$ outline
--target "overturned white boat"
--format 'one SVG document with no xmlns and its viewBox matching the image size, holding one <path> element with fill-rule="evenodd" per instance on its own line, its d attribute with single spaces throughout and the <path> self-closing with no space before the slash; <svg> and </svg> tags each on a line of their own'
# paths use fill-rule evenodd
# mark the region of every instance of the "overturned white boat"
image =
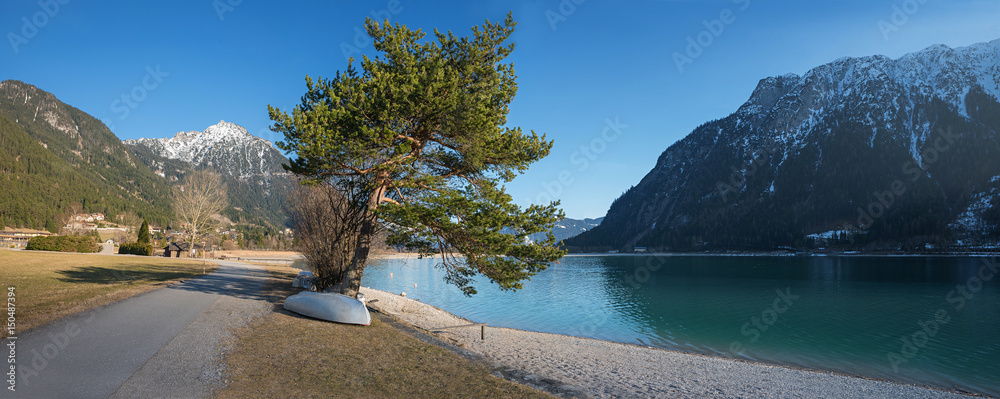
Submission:
<svg viewBox="0 0 1000 399">
<path fill-rule="evenodd" d="M 371 317 L 363 301 L 344 295 L 333 293 L 321 293 L 305 291 L 288 297 L 284 302 L 285 309 L 307 316 L 319 319 L 349 324 L 370 325 Z"/>
</svg>

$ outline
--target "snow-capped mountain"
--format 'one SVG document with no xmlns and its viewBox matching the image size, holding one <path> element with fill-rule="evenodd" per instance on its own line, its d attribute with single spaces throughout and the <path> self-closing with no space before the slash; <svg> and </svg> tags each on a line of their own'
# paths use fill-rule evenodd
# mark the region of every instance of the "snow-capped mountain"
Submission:
<svg viewBox="0 0 1000 399">
<path fill-rule="evenodd" d="M 188 170 L 206 168 L 220 173 L 226 181 L 232 206 L 252 216 L 258 216 L 277 224 L 283 224 L 287 217 L 284 212 L 284 200 L 295 184 L 293 176 L 281 167 L 289 161 L 269 141 L 249 134 L 244 127 L 223 120 L 201 131 L 178 132 L 171 138 L 146 138 L 123 140 L 124 144 L 133 150 L 136 157 L 166 179 L 173 181 L 180 179 Z"/>
<path fill-rule="evenodd" d="M 604 217 L 594 219 L 588 218 L 580 220 L 567 218 L 555 223 L 554 227 L 551 231 L 557 242 L 576 236 L 599 225 Z M 544 240 L 547 235 L 547 231 L 530 235 L 528 239 L 532 242 Z"/>
<path fill-rule="evenodd" d="M 710 248 L 724 249 L 824 245 L 811 239 L 830 231 L 847 231 L 843 236 L 853 245 L 886 248 L 996 239 L 1000 194 L 1000 40 L 959 48 L 937 45 L 896 59 L 880 56 L 839 59 L 811 70 L 801 76 L 792 74 L 762 79 L 746 103 L 730 116 L 704 124 L 670 147 L 659 158 L 655 168 L 613 204 L 602 225 L 566 243 L 579 249 L 630 249 L 633 245 L 662 250 Z"/>
<path fill-rule="evenodd" d="M 248 178 L 254 176 L 264 176 L 287 173 L 280 166 L 288 160 L 273 145 L 270 141 L 251 135 L 242 126 L 224 121 L 200 131 L 177 132 L 173 137 L 152 139 L 146 138 L 123 140 L 126 145 L 145 148 L 154 154 L 164 158 L 183 161 L 198 167 L 208 167 L 235 178 Z"/>
</svg>

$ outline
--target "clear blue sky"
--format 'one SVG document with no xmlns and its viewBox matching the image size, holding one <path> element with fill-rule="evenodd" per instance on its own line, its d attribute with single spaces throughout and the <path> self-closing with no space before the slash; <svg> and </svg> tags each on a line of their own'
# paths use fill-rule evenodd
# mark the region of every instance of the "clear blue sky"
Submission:
<svg viewBox="0 0 1000 399">
<path fill-rule="evenodd" d="M 478 1 L 270 1 L 250 0 L 146 1 L 6 0 L 0 15 L 0 29 L 6 40 L 0 46 L 0 79 L 19 79 L 54 94 L 62 100 L 106 121 L 119 138 L 168 137 L 179 131 L 201 130 L 224 119 L 245 126 L 251 133 L 275 142 L 282 138 L 268 129 L 267 104 L 291 110 L 305 91 L 304 76 L 332 76 L 347 66 L 343 46 L 352 46 L 366 16 L 374 15 L 415 28 L 449 30 L 462 35 L 488 18 L 496 21 L 512 10 L 518 23 L 513 56 L 520 90 L 512 106 L 509 124 L 547 134 L 556 144 L 551 154 L 507 187 L 521 205 L 551 198 L 561 199 L 568 218 L 602 217 L 613 200 L 648 173 L 662 151 L 704 122 L 726 116 L 746 100 L 761 77 L 803 72 L 840 57 L 882 54 L 895 57 L 939 43 L 957 47 L 1000 38 L 1000 0 L 912 0 L 748 1 L 714 0 L 604 1 L 590 0 Z M 681 71 L 675 60 L 675 52 L 690 58 Z M 363 40 L 357 50 L 372 55 L 372 47 Z M 688 37 L 709 45 L 689 49 Z M 626 127 L 605 131 L 608 119 Z"/>
</svg>

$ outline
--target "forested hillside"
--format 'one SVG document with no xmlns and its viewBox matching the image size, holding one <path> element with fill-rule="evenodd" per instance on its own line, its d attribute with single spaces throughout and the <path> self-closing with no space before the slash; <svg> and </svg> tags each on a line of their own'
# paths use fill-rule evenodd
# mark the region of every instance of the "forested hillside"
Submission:
<svg viewBox="0 0 1000 399">
<path fill-rule="evenodd" d="M 73 204 L 79 204 L 82 212 L 102 212 L 111 220 L 128 209 L 156 224 L 166 224 L 170 221 L 169 188 L 166 181 L 134 158 L 113 133 L 99 120 L 58 100 L 55 96 L 36 87 L 19 81 L 7 80 L 0 83 L 0 225 L 54 230 L 63 216 L 68 215 Z"/>
</svg>

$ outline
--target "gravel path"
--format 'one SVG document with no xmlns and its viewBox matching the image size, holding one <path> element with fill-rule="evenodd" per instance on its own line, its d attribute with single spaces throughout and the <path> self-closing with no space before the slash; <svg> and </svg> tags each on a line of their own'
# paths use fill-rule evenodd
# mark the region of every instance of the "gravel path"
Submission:
<svg viewBox="0 0 1000 399">
<path fill-rule="evenodd" d="M 436 336 L 483 356 L 499 369 L 516 368 L 527 372 L 526 380 L 551 379 L 582 388 L 588 394 L 596 397 L 703 398 L 876 398 L 968 398 L 959 394 L 903 384 L 713 357 L 583 338 L 487 326 L 485 341 L 480 339 L 480 329 L 469 327 L 437 331 Z M 441 327 L 464 325 L 471 322 L 426 304 L 383 291 L 363 287 L 362 292 L 369 300 L 378 299 L 369 306 L 429 332 Z"/>
<path fill-rule="evenodd" d="M 240 280 L 215 281 L 192 289 L 196 291 L 208 289 L 216 284 L 221 285 L 214 288 L 219 297 L 167 345 L 162 348 L 115 391 L 111 398 L 160 398 L 164 397 L 193 398 L 210 397 L 213 390 L 223 387 L 224 360 L 222 356 L 234 342 L 235 336 L 230 333 L 234 328 L 243 326 L 268 313 L 273 306 L 259 294 L 267 282 L 268 273 L 258 266 L 232 262 L 220 262 L 220 269 L 214 273 L 228 273 Z"/>
<path fill-rule="evenodd" d="M 17 340 L 17 392 L 1 391 L 0 398 L 12 398 L 207 397 L 221 382 L 221 372 L 218 368 L 230 328 L 244 324 L 267 311 L 270 306 L 260 292 L 268 274 L 260 267 L 232 262 L 220 262 L 220 267 L 213 273 L 69 316 L 20 334 Z"/>
</svg>

